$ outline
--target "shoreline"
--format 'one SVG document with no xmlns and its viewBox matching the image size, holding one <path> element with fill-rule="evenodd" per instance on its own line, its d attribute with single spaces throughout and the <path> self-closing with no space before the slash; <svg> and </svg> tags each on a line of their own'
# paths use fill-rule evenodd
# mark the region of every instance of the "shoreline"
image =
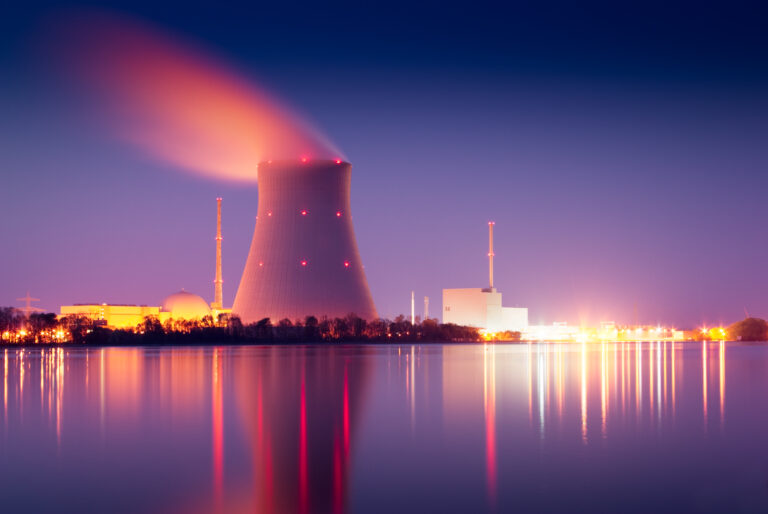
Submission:
<svg viewBox="0 0 768 514">
<path fill-rule="evenodd" d="M 203 347 L 297 347 L 304 346 L 327 347 L 356 346 L 393 346 L 416 345 L 509 345 L 550 344 L 583 345 L 610 344 L 689 343 L 700 343 L 704 342 L 717 343 L 768 344 L 768 341 L 748 341 L 726 340 L 699 341 L 693 340 L 671 341 L 611 341 L 589 342 L 565 341 L 475 341 L 471 340 L 455 341 L 405 341 L 393 342 L 371 341 L 297 341 L 275 342 L 217 342 L 159 343 L 129 344 L 91 343 L 0 343 L 0 349 L 41 349 L 78 348 L 168 348 Z"/>
</svg>

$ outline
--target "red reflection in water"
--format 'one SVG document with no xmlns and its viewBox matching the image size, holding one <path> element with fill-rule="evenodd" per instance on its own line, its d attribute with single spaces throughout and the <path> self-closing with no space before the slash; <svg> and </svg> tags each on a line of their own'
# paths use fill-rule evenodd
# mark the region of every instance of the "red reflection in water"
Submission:
<svg viewBox="0 0 768 514">
<path fill-rule="evenodd" d="M 307 468 L 307 440 L 306 417 L 306 385 L 304 364 L 302 362 L 300 412 L 299 456 L 299 492 L 300 512 L 307 512 L 307 508 L 308 494 L 307 489 L 308 485 Z"/>
<path fill-rule="evenodd" d="M 324 349 L 321 355 L 312 355 L 311 367 L 302 355 L 302 350 L 295 348 L 265 350 L 266 355 L 246 363 L 238 361 L 235 371 L 239 378 L 235 384 L 240 416 L 253 444 L 252 467 L 256 485 L 251 496 L 242 500 L 257 512 L 275 513 L 292 512 L 345 512 L 351 448 L 354 440 L 355 419 L 367 382 L 367 366 L 363 361 L 350 365 L 332 349 Z"/>
<path fill-rule="evenodd" d="M 343 411 L 343 426 L 344 448 L 344 453 L 345 461 L 349 456 L 349 427 L 350 429 L 349 420 L 349 391 L 348 368 L 347 362 L 345 363 L 344 376 Z"/>
<path fill-rule="evenodd" d="M 212 365 L 212 430 L 213 464 L 214 500 L 217 512 L 222 510 L 223 488 L 223 470 L 224 466 L 223 459 L 223 414 L 221 374 L 221 364 L 219 356 L 219 350 L 215 349 L 213 354 Z"/>
<path fill-rule="evenodd" d="M 258 496 L 261 500 L 261 508 L 266 512 L 273 512 L 274 508 L 273 466 L 272 459 L 271 446 L 269 443 L 269 439 L 265 433 L 263 405 L 263 398 L 262 377 L 259 373 L 257 384 L 257 429 L 254 460 L 263 464 L 261 471 L 255 476 L 261 480 L 256 489 Z"/>
<path fill-rule="evenodd" d="M 342 460 L 340 447 L 338 437 L 334 437 L 333 452 L 333 511 L 338 513 L 343 511 L 343 489 L 342 482 L 343 478 L 342 473 Z"/>
</svg>

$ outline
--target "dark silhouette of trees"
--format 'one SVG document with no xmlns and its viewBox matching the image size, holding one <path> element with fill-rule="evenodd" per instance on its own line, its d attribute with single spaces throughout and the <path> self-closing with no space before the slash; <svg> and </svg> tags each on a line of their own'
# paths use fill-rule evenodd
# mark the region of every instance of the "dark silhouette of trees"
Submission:
<svg viewBox="0 0 768 514">
<path fill-rule="evenodd" d="M 289 319 L 285 318 L 285 319 L 280 320 L 275 328 L 275 336 L 278 340 L 287 341 L 292 339 L 293 331 L 293 324 Z"/>
<path fill-rule="evenodd" d="M 227 331 L 230 336 L 234 338 L 240 338 L 244 337 L 245 333 L 244 327 L 241 320 L 239 316 L 229 316 L 226 321 Z"/>
<path fill-rule="evenodd" d="M 726 330 L 730 340 L 747 341 L 768 341 L 768 324 L 764 319 L 750 317 L 731 325 Z"/>
<path fill-rule="evenodd" d="M 379 318 L 367 323 L 364 334 L 365 339 L 373 341 L 386 341 L 389 333 L 389 328 L 388 323 L 386 320 Z"/>
<path fill-rule="evenodd" d="M 76 315 L 71 315 L 63 318 L 64 325 L 71 336 L 71 341 L 74 343 L 81 344 L 85 343 L 85 340 L 88 333 L 93 330 L 94 325 L 93 320 L 86 316 Z"/>
<path fill-rule="evenodd" d="M 3 341 L 15 341 L 22 328 L 25 318 L 15 309 L 11 307 L 5 307 L 0 309 L 0 335 Z"/>
<path fill-rule="evenodd" d="M 52 313 L 34 313 L 27 318 L 14 308 L 0 308 L 0 334 L 5 344 L 68 343 L 103 345 L 203 344 L 251 343 L 264 344 L 278 343 L 319 342 L 337 343 L 342 342 L 440 342 L 480 340 L 477 329 L 439 323 L 432 318 L 413 325 L 402 314 L 393 321 L 384 319 L 365 320 L 353 313 L 341 318 L 307 316 L 304 320 L 281 319 L 275 326 L 268 317 L 245 326 L 239 317 L 227 314 L 214 319 L 210 316 L 195 320 L 166 320 L 163 324 L 154 316 L 145 317 L 134 329 L 113 329 L 86 316 L 74 315 L 59 317 Z"/>
<path fill-rule="evenodd" d="M 319 322 L 315 316 L 306 316 L 304 323 L 304 340 L 312 342 L 320 340 Z"/>
<path fill-rule="evenodd" d="M 146 335 L 150 338 L 160 337 L 159 336 L 165 333 L 162 325 L 157 317 L 153 316 L 147 316 L 139 326 L 139 332 Z"/>
<path fill-rule="evenodd" d="M 352 338 L 359 340 L 364 337 L 367 322 L 353 313 L 349 313 L 346 319 L 347 327 Z"/>
<path fill-rule="evenodd" d="M 327 335 L 327 340 L 332 340 L 341 341 L 348 338 L 349 334 L 349 328 L 346 319 L 338 318 L 334 318 L 330 323 L 329 329 L 329 333 Z"/>
<path fill-rule="evenodd" d="M 57 341 L 56 334 L 59 327 L 57 316 L 53 313 L 31 313 L 25 324 L 30 338 L 36 343 L 51 343 Z"/>
<path fill-rule="evenodd" d="M 273 337 L 273 327 L 269 318 L 264 318 L 256 323 L 248 325 L 246 332 L 246 337 L 250 336 L 252 340 L 267 342 L 272 341 Z"/>
</svg>

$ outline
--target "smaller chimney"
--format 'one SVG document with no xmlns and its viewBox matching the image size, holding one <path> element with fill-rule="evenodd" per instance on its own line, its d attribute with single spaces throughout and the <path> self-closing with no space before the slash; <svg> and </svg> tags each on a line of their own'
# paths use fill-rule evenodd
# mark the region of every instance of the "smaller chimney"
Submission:
<svg viewBox="0 0 768 514">
<path fill-rule="evenodd" d="M 223 297 L 222 286 L 223 282 L 222 277 L 222 253 L 221 244 L 222 240 L 221 231 L 221 207 L 222 197 L 217 197 L 217 222 L 216 245 L 216 269 L 215 288 L 214 301 L 211 306 L 214 309 L 223 309 Z"/>
<path fill-rule="evenodd" d="M 488 252 L 489 260 L 489 286 L 491 290 L 494 288 L 493 275 L 493 260 L 494 256 L 493 245 L 493 229 L 495 222 L 491 221 L 488 223 L 489 227 L 489 254 Z"/>
<path fill-rule="evenodd" d="M 411 293 L 411 324 L 414 325 L 415 323 L 415 293 L 413 290 Z"/>
<path fill-rule="evenodd" d="M 422 319 L 427 320 L 429 317 L 429 297 L 425 295 L 424 300 L 424 318 Z"/>
</svg>

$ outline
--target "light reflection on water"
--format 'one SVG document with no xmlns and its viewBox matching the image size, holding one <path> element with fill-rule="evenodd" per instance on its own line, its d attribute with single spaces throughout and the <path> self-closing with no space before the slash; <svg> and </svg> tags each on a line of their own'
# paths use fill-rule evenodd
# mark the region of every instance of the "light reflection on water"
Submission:
<svg viewBox="0 0 768 514">
<path fill-rule="evenodd" d="M 768 420 L 766 414 L 768 347 L 719 342 L 699 343 L 576 343 L 578 344 L 226 347 L 3 350 L 3 419 L 0 443 L 0 501 L 17 511 L 72 510 L 123 512 L 282 512 L 492 511 L 556 512 L 584 509 L 592 512 L 765 511 L 768 507 Z"/>
</svg>

